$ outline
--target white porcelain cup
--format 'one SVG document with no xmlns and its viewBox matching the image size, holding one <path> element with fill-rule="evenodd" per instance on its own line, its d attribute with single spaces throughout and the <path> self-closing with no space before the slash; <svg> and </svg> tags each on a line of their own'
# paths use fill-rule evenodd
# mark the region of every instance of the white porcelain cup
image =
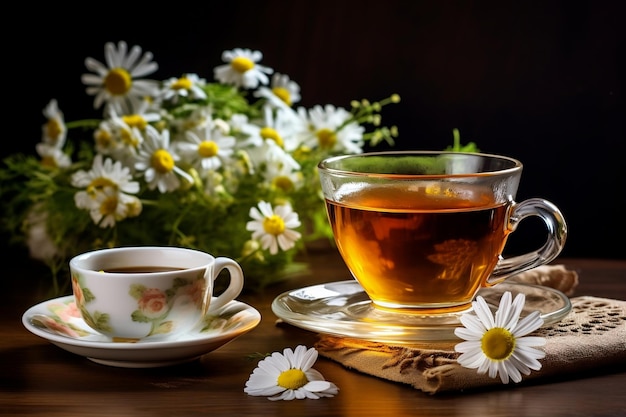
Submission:
<svg viewBox="0 0 626 417">
<path fill-rule="evenodd" d="M 121 342 L 132 342 L 148 337 L 171 338 L 187 332 L 200 323 L 209 310 L 217 310 L 236 298 L 242 292 L 244 281 L 243 272 L 239 264 L 230 258 L 218 257 L 197 250 L 173 247 L 146 246 L 142 247 L 125 247 L 97 250 L 81 254 L 70 260 L 72 290 L 83 320 L 93 329 Z M 219 274 L 225 269 L 229 272 L 230 281 L 225 290 L 214 296 L 215 279 L 228 276 Z"/>
</svg>

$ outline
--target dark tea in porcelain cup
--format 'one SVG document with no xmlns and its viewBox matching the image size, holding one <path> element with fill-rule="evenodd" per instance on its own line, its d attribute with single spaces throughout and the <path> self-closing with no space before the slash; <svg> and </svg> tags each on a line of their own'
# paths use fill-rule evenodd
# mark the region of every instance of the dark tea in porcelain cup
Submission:
<svg viewBox="0 0 626 417">
<path fill-rule="evenodd" d="M 85 323 L 95 330 L 111 337 L 114 341 L 125 342 L 137 341 L 147 337 L 169 338 L 182 335 L 198 325 L 210 309 L 215 310 L 235 299 L 243 289 L 244 277 L 240 265 L 230 258 L 216 257 L 198 250 L 173 247 L 122 247 L 118 248 L 96 250 L 78 255 L 70 260 L 71 283 L 76 304 Z M 215 280 L 223 276 L 219 274 L 224 269 L 228 270 L 229 284 L 219 295 L 213 293 Z"/>
</svg>

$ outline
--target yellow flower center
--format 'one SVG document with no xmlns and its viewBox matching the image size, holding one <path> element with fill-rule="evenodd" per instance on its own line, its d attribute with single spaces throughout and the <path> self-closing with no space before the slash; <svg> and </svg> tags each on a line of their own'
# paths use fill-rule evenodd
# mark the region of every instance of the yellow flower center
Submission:
<svg viewBox="0 0 626 417">
<path fill-rule="evenodd" d="M 511 332 L 505 328 L 495 327 L 486 331 L 481 340 L 481 348 L 483 352 L 489 359 L 497 361 L 507 359 L 513 353 L 516 343 L 515 338 Z"/>
<path fill-rule="evenodd" d="M 127 211 L 127 216 L 130 217 L 134 217 L 138 216 L 141 212 L 142 211 L 142 207 L 141 202 L 137 199 L 136 199 L 126 203 Z"/>
<path fill-rule="evenodd" d="M 285 192 L 287 192 L 291 191 L 294 187 L 294 185 L 290 178 L 286 176 L 276 176 L 272 181 L 272 186 Z"/>
<path fill-rule="evenodd" d="M 235 57 L 231 62 L 231 67 L 236 71 L 242 74 L 252 69 L 255 65 L 253 61 L 248 58 L 244 57 Z"/>
<path fill-rule="evenodd" d="M 170 172 L 174 167 L 174 160 L 170 153 L 163 149 L 159 149 L 152 154 L 151 161 L 151 166 L 158 172 L 162 174 Z"/>
<path fill-rule="evenodd" d="M 219 147 L 218 146 L 214 141 L 206 140 L 200 143 L 197 150 L 199 155 L 202 157 L 212 157 L 218 154 Z"/>
<path fill-rule="evenodd" d="M 308 379 L 303 371 L 299 369 L 291 369 L 281 372 L 278 378 L 277 383 L 281 387 L 292 390 L 298 389 L 302 387 L 308 383 Z"/>
<path fill-rule="evenodd" d="M 131 147 L 136 148 L 139 144 L 139 140 L 134 134 L 133 136 L 133 132 L 127 129 L 121 129 L 120 132 L 120 137 L 123 143 Z"/>
<path fill-rule="evenodd" d="M 297 160 L 303 160 L 310 156 L 311 152 L 311 148 L 307 146 L 301 145 L 300 147 L 296 149 L 293 153 L 294 158 Z"/>
<path fill-rule="evenodd" d="M 124 95 L 130 90 L 132 83 L 132 78 L 130 74 L 126 69 L 122 68 L 114 68 L 109 71 L 104 80 L 104 86 L 107 91 L 113 95 Z"/>
<path fill-rule="evenodd" d="M 115 214 L 118 203 L 118 199 L 117 196 L 110 196 L 103 201 L 100 206 L 100 213 L 106 216 L 107 215 Z"/>
<path fill-rule="evenodd" d="M 87 193 L 93 196 L 98 190 L 102 190 L 106 187 L 110 187 L 117 188 L 117 184 L 111 181 L 110 179 L 102 177 L 94 178 L 87 187 L 86 190 Z"/>
<path fill-rule="evenodd" d="M 282 138 L 278 132 L 274 129 L 266 126 L 262 128 L 260 132 L 260 136 L 264 139 L 267 139 L 275 141 L 281 148 L 284 146 L 284 142 Z"/>
<path fill-rule="evenodd" d="M 148 123 L 147 123 L 146 119 L 142 116 L 137 114 L 132 114 L 134 115 L 126 115 L 122 117 L 123 120 L 128 126 L 137 128 L 141 130 L 144 130 Z"/>
<path fill-rule="evenodd" d="M 273 93 L 288 105 L 291 106 L 292 103 L 289 91 L 285 88 L 281 87 L 274 87 L 272 90 Z"/>
<path fill-rule="evenodd" d="M 95 142 L 102 148 L 106 148 L 110 147 L 113 142 L 113 138 L 111 134 L 107 131 L 103 129 L 99 129 L 99 130 L 95 132 L 94 137 Z"/>
<path fill-rule="evenodd" d="M 48 168 L 56 168 L 57 166 L 56 161 L 53 157 L 49 156 L 43 156 L 41 160 L 41 165 Z"/>
<path fill-rule="evenodd" d="M 320 148 L 325 149 L 332 149 L 337 141 L 337 137 L 335 132 L 329 129 L 325 128 L 317 131 L 316 136 L 317 134 L 318 141 Z"/>
<path fill-rule="evenodd" d="M 55 119 L 49 119 L 47 123 L 46 124 L 46 132 L 48 137 L 54 140 L 55 144 L 57 142 L 62 131 L 63 130 L 60 123 Z"/>
<path fill-rule="evenodd" d="M 192 81 L 188 78 L 184 76 L 183 76 L 171 85 L 171 88 L 175 90 L 190 90 L 192 86 Z"/>
<path fill-rule="evenodd" d="M 283 219 L 279 216 L 274 214 L 270 217 L 266 217 L 263 222 L 263 227 L 266 233 L 276 236 L 284 232 L 285 226 Z"/>
</svg>

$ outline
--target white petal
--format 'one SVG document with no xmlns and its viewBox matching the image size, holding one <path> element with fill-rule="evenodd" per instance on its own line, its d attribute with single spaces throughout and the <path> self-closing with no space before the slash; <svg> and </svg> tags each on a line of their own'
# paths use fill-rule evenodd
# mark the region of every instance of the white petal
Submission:
<svg viewBox="0 0 626 417">
<path fill-rule="evenodd" d="M 459 356 L 457 360 L 460 365 L 464 367 L 472 369 L 475 368 L 479 368 L 487 362 L 488 364 L 488 359 L 483 355 L 481 351 L 470 351 Z"/>
<path fill-rule="evenodd" d="M 455 351 L 462 353 L 469 352 L 473 350 L 479 352 L 481 352 L 481 344 L 480 340 L 471 340 L 469 341 L 461 342 L 456 345 L 455 346 Z"/>
<path fill-rule="evenodd" d="M 460 330 L 464 328 L 458 328 L 461 333 L 468 337 L 462 337 L 468 340 L 477 340 L 481 338 L 487 329 L 482 321 L 476 316 L 472 314 L 463 314 L 460 319 L 461 323 L 467 328 L 463 330 Z"/>
<path fill-rule="evenodd" d="M 509 381 L 509 377 L 503 362 L 492 362 L 489 371 L 489 376 L 494 379 L 499 373 L 502 383 L 507 385 Z"/>
<path fill-rule="evenodd" d="M 540 315 L 540 311 L 533 311 L 532 313 L 520 320 L 514 330 L 513 328 L 513 333 L 516 338 L 524 336 L 534 331 L 542 326 L 544 322 Z"/>
<path fill-rule="evenodd" d="M 474 311 L 479 319 L 482 323 L 484 327 L 488 329 L 492 328 L 495 324 L 494 322 L 494 318 L 488 305 L 482 296 L 477 296 L 476 301 L 473 302 Z"/>
</svg>

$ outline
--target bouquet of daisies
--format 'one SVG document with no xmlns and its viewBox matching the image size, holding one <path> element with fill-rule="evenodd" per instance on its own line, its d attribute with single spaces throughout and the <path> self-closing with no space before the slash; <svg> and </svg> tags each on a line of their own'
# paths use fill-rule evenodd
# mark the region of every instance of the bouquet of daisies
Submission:
<svg viewBox="0 0 626 417">
<path fill-rule="evenodd" d="M 316 171 L 317 162 L 330 155 L 362 152 L 365 144 L 392 143 L 398 130 L 381 126 L 381 107 L 400 100 L 395 94 L 378 102 L 353 101 L 349 110 L 331 105 L 297 108 L 301 88 L 289 77 L 261 64 L 262 52 L 245 49 L 228 50 L 222 53 L 224 64 L 214 68 L 213 83 L 192 72 L 160 81 L 145 78 L 159 69 L 151 54 L 122 42 L 105 44 L 105 63 L 89 57 L 84 61 L 88 72 L 81 77 L 88 95 L 94 96 L 94 109 L 102 111 L 102 118 L 66 122 L 60 103 L 53 99 L 42 111 L 45 118 L 41 140 L 32 154 L 10 154 L 0 168 L 0 195 L 2 199 L 2 227 L 14 242 L 26 244 L 32 256 L 50 266 L 54 292 L 64 291 L 62 273 L 70 256 L 96 248 L 135 245 L 169 245 L 196 248 L 212 254 L 236 259 L 244 269 L 247 288 L 257 289 L 284 278 L 301 266 L 293 258 L 307 241 L 331 237 Z"/>
</svg>

